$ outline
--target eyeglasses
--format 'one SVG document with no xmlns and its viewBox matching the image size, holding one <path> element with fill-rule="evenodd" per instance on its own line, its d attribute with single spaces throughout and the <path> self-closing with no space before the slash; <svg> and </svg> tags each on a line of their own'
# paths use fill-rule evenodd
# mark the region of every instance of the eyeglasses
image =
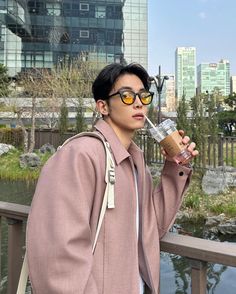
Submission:
<svg viewBox="0 0 236 294">
<path fill-rule="evenodd" d="M 127 105 L 131 105 L 135 102 L 136 98 L 137 95 L 143 105 L 148 105 L 152 102 L 154 93 L 149 91 L 143 91 L 136 93 L 131 90 L 120 90 L 115 93 L 108 96 L 107 99 L 114 96 L 119 94 L 121 99 L 123 103 Z"/>
</svg>

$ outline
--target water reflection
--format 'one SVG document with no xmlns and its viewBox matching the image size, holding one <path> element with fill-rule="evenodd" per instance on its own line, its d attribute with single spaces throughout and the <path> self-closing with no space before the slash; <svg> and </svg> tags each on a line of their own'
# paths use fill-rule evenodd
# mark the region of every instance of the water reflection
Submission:
<svg viewBox="0 0 236 294">
<path fill-rule="evenodd" d="M 161 281 L 160 294 L 191 294 L 191 270 L 187 259 L 183 258 L 179 256 L 161 252 Z M 207 275 L 207 294 L 236 294 L 236 283 L 235 279 L 236 273 L 236 268 L 217 264 L 208 264 Z"/>
<path fill-rule="evenodd" d="M 188 259 L 177 255 L 161 252 L 161 294 L 191 294 L 191 268 Z M 214 264 L 209 263 L 207 270 L 207 294 L 236 294 L 236 267 L 228 267 L 224 265 Z M 176 234 L 180 231 L 186 234 L 201 238 L 206 238 L 207 235 L 204 229 L 204 223 L 197 223 L 192 224 L 188 223 L 186 223 L 179 225 L 174 225 L 173 230 Z M 221 236 L 216 238 L 211 236 L 214 240 L 224 242 L 224 241 L 236 243 L 236 236 Z"/>
<path fill-rule="evenodd" d="M 6 181 L 0 180 L 0 201 L 3 201 L 15 203 L 27 205 L 30 205 L 35 188 L 36 184 L 36 182 L 15 181 Z"/>
</svg>

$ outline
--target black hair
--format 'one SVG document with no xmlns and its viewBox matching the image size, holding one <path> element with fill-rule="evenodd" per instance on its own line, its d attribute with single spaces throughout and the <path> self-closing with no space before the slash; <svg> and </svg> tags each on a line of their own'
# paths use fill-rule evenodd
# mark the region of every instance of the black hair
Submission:
<svg viewBox="0 0 236 294">
<path fill-rule="evenodd" d="M 95 100 L 96 101 L 100 99 L 102 100 L 106 100 L 110 93 L 114 85 L 118 78 L 125 74 L 133 74 L 137 76 L 142 82 L 146 90 L 149 90 L 150 86 L 150 82 L 148 73 L 147 72 L 141 65 L 136 63 L 132 63 L 127 65 L 124 65 L 116 63 L 112 63 L 103 68 L 93 83 L 92 88 L 93 95 Z"/>
</svg>

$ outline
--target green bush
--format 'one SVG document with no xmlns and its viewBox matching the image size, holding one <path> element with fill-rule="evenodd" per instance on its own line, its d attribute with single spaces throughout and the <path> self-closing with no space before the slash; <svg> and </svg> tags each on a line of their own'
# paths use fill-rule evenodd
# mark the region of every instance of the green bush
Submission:
<svg viewBox="0 0 236 294">
<path fill-rule="evenodd" d="M 227 203 L 222 204 L 224 203 L 216 203 L 218 204 L 214 204 L 210 207 L 210 211 L 213 212 L 213 213 L 218 215 L 219 214 L 224 213 L 229 216 L 231 217 L 235 217 L 236 213 L 236 205 L 232 203 L 226 204 Z"/>
<path fill-rule="evenodd" d="M 17 147 L 21 148 L 23 145 L 23 133 L 21 128 L 0 128 L 0 143 L 10 144 L 16 147 Z"/>
<path fill-rule="evenodd" d="M 195 194 L 191 194 L 193 195 L 189 195 L 188 197 L 185 197 L 184 202 L 184 206 L 187 208 L 195 209 L 199 209 L 200 207 L 200 196 Z"/>
</svg>

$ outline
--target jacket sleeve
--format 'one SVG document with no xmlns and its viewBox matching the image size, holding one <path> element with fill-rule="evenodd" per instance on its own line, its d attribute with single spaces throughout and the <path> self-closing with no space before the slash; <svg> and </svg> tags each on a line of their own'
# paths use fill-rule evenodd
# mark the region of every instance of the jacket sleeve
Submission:
<svg viewBox="0 0 236 294">
<path fill-rule="evenodd" d="M 169 229 L 174 222 L 177 213 L 181 205 L 184 193 L 189 185 L 190 180 L 192 172 L 190 168 L 184 166 L 178 165 L 174 162 L 166 161 L 162 172 L 160 184 L 154 189 L 153 196 L 154 207 L 156 216 L 159 233 L 161 239 Z"/>
<path fill-rule="evenodd" d="M 95 170 L 92 161 L 86 151 L 82 150 L 77 150 L 73 144 L 68 144 L 56 153 L 47 163 L 44 167 L 41 173 L 33 200 L 27 226 L 27 253 L 30 278 L 34 294 L 79 294 L 86 293 L 97 294 L 98 290 L 91 274 L 92 263 L 93 257 L 90 224 L 90 217 L 95 188 Z"/>
</svg>

